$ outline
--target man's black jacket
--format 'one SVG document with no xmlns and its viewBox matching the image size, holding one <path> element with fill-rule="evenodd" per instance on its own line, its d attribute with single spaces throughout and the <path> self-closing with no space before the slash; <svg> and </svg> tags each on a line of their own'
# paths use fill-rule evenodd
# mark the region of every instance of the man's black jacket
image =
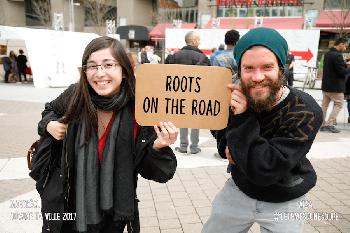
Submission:
<svg viewBox="0 0 350 233">
<path fill-rule="evenodd" d="M 336 50 L 337 49 L 333 47 L 325 54 L 324 59 L 323 73 L 322 84 L 322 90 L 326 92 L 344 93 L 345 91 L 345 78 L 346 74 L 350 73 L 350 69 L 346 68 L 346 64 L 341 53 Z"/>
</svg>

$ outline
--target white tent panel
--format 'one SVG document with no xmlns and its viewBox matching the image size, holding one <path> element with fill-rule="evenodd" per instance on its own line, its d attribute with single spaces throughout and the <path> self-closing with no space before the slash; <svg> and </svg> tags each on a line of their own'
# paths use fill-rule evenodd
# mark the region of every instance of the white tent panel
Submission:
<svg viewBox="0 0 350 233">
<path fill-rule="evenodd" d="M 8 44 L 12 40 L 17 40 L 19 39 L 24 40 L 33 75 L 33 80 L 35 87 L 62 86 L 67 86 L 75 82 L 79 79 L 79 74 L 78 69 L 81 65 L 81 60 L 83 52 L 87 44 L 93 39 L 99 37 L 97 34 L 91 33 L 86 33 L 48 30 L 44 29 L 32 29 L 20 27 L 16 27 L 0 26 L 0 43 L 6 39 Z"/>
</svg>

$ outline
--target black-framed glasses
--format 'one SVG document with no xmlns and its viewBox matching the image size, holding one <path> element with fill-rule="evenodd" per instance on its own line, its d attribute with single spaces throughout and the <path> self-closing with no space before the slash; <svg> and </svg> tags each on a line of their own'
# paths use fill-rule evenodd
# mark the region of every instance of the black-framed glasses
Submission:
<svg viewBox="0 0 350 233">
<path fill-rule="evenodd" d="M 100 67 L 102 71 L 106 72 L 115 70 L 115 67 L 120 65 L 118 64 L 120 63 L 112 62 L 107 62 L 100 64 L 101 65 L 91 64 L 83 65 L 82 67 L 83 71 L 87 74 L 94 74 L 98 71 L 99 67 Z"/>
</svg>

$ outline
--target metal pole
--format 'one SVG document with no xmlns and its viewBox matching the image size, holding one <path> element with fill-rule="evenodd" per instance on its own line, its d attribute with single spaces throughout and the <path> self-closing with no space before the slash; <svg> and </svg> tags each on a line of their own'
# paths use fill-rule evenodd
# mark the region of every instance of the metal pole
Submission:
<svg viewBox="0 0 350 233">
<path fill-rule="evenodd" d="M 74 0 L 69 0 L 69 30 L 71 31 L 75 31 L 74 13 Z"/>
</svg>

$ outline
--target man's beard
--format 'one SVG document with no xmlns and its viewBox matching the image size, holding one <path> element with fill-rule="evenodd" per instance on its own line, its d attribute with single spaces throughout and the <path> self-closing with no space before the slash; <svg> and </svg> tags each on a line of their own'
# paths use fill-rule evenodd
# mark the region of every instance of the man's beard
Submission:
<svg viewBox="0 0 350 233">
<path fill-rule="evenodd" d="M 275 81 L 270 80 L 270 79 L 263 80 L 262 82 L 257 83 L 251 82 L 247 83 L 241 82 L 242 91 L 243 93 L 247 98 L 249 107 L 256 112 L 260 113 L 261 112 L 266 112 L 270 111 L 277 102 L 277 95 L 283 84 L 283 78 L 282 74 L 279 74 L 279 78 Z M 250 93 L 251 88 L 255 87 L 253 86 L 258 86 L 269 87 L 269 94 L 264 98 L 254 98 Z"/>
</svg>

